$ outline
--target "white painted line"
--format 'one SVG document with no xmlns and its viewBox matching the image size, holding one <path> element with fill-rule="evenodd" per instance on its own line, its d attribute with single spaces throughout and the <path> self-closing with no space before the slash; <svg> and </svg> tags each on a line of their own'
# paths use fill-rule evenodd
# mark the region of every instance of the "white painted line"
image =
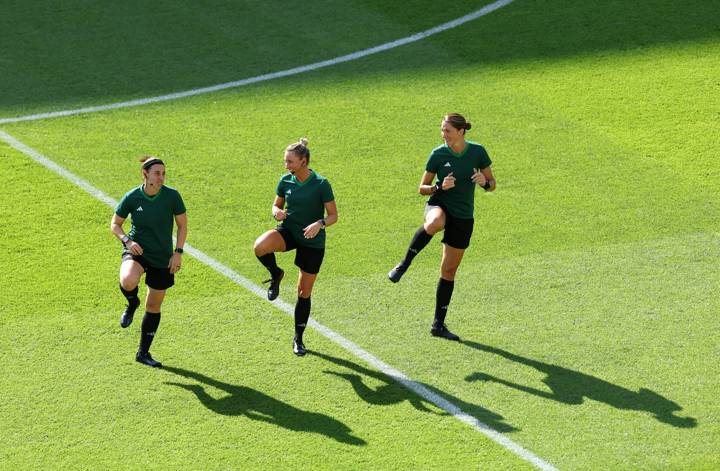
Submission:
<svg viewBox="0 0 720 471">
<path fill-rule="evenodd" d="M 283 77 L 291 76 L 350 61 L 382 52 L 421 40 L 435 34 L 451 29 L 486 15 L 513 2 L 515 0 L 498 0 L 476 11 L 456 19 L 416 34 L 377 46 L 327 60 L 293 68 L 230 82 L 164 95 L 109 104 L 93 106 L 75 109 L 35 114 L 17 117 L 0 118 L 0 124 L 37 120 L 91 113 L 114 109 L 132 107 L 189 97 L 247 85 Z"/>
<path fill-rule="evenodd" d="M 457 406 L 421 384 L 410 379 L 403 373 L 387 364 L 356 344 L 316 321 L 311 320 L 308 325 L 355 356 L 361 359 L 417 394 L 473 428 L 521 458 L 546 471 L 558 471 L 552 465 L 472 416 L 464 412 Z M 60 166 L 10 135 L 0 130 L 0 139 L 27 156 L 83 189 L 91 195 L 114 209 L 118 202 L 78 176 Z M 265 299 L 266 291 L 220 262 L 186 243 L 185 251 L 200 261 L 261 298 Z M 272 303 L 291 317 L 295 314 L 294 307 L 288 303 L 279 299 Z"/>
</svg>

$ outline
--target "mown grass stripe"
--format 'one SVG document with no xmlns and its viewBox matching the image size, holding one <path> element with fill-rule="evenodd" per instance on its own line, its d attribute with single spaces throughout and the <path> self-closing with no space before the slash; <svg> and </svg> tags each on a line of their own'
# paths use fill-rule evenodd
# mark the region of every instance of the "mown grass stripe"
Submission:
<svg viewBox="0 0 720 471">
<path fill-rule="evenodd" d="M 526 461 L 545 471 L 558 471 L 554 466 L 467 413 L 451 402 L 419 383 L 414 381 L 400 371 L 392 367 L 361 347 L 329 328 L 311 319 L 309 326 L 340 346 L 356 357 L 362 359 L 372 366 L 428 401 L 447 412 L 460 421 L 465 423 Z M 57 174 L 73 183 L 97 199 L 114 208 L 118 202 L 86 181 L 0 129 L 0 138 L 13 148 L 26 155 Z M 265 290 L 220 262 L 186 243 L 185 251 L 204 264 L 263 299 L 265 298 Z M 288 315 L 293 316 L 294 312 L 293 306 L 279 299 L 272 303 Z"/>
<path fill-rule="evenodd" d="M 466 15 L 413 35 L 349 54 L 302 66 L 230 82 L 152 97 L 127 101 L 68 110 L 56 111 L 9 118 L 0 118 L 0 124 L 39 120 L 99 112 L 113 109 L 126 108 L 179 99 L 248 85 L 273 79 L 291 76 L 355 60 L 409 44 L 439 33 L 456 27 L 484 16 L 513 2 L 515 0 L 498 0 L 482 8 Z"/>
</svg>

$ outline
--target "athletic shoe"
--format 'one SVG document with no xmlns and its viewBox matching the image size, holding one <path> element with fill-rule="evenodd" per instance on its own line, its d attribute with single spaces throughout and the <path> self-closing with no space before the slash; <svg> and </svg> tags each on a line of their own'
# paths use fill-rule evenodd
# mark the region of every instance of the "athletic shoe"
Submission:
<svg viewBox="0 0 720 471">
<path fill-rule="evenodd" d="M 401 262 L 394 267 L 388 274 L 388 277 L 391 282 L 396 283 L 398 282 L 409 267 Z"/>
<path fill-rule="evenodd" d="M 126 306 L 120 320 L 120 325 L 122 328 L 126 328 L 132 323 L 134 314 L 140 304 L 139 299 L 134 302 L 129 302 Z"/>
<path fill-rule="evenodd" d="M 267 293 L 267 298 L 271 301 L 277 298 L 279 294 L 280 283 L 284 276 L 284 271 L 281 269 L 279 269 L 279 273 L 271 278 L 262 283 L 270 283 Z"/>
<path fill-rule="evenodd" d="M 296 336 L 293 341 L 293 353 L 297 355 L 298 356 L 304 356 L 306 353 L 306 349 L 301 339 L 299 342 Z"/>
<path fill-rule="evenodd" d="M 449 331 L 446 325 L 444 324 L 439 326 L 433 325 L 430 332 L 432 336 L 437 337 L 443 338 L 454 341 L 458 341 L 461 339 L 457 335 Z"/>
<path fill-rule="evenodd" d="M 140 352 L 138 351 L 136 355 L 136 361 L 140 363 L 151 367 L 158 368 L 162 367 L 161 363 L 153 359 L 149 352 Z"/>
</svg>

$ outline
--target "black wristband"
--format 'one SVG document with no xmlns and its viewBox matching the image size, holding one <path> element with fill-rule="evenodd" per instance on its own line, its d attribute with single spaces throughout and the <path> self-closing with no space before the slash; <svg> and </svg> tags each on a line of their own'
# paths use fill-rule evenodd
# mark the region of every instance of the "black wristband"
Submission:
<svg viewBox="0 0 720 471">
<path fill-rule="evenodd" d="M 487 191 L 491 186 L 491 185 L 489 180 L 487 180 L 485 184 L 482 187 L 483 189 Z"/>
<path fill-rule="evenodd" d="M 320 221 L 321 224 L 321 228 L 324 229 L 326 228 L 326 222 L 325 218 L 322 218 Z"/>
<path fill-rule="evenodd" d="M 175 250 L 176 253 L 183 254 L 184 252 L 183 248 L 177 247 Z"/>
<path fill-rule="evenodd" d="M 434 193 L 439 193 L 445 191 L 442 189 L 442 185 L 441 182 L 437 182 L 434 186 Z"/>
</svg>

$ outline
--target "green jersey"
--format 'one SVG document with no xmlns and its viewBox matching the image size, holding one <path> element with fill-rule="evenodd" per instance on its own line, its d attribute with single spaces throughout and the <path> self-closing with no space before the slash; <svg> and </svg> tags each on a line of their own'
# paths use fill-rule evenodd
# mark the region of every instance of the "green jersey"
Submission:
<svg viewBox="0 0 720 471">
<path fill-rule="evenodd" d="M 178 191 L 166 186 L 162 186 L 159 192 L 152 197 L 147 195 L 141 185 L 125 194 L 115 209 L 115 213 L 124 219 L 132 215 L 131 229 L 128 236 L 142 247 L 143 251 L 142 256 L 148 261 L 149 265 L 158 268 L 164 268 L 168 266 L 173 250 L 172 235 L 175 215 L 185 214 L 186 210 L 184 203 Z"/>
<path fill-rule="evenodd" d="M 284 228 L 288 229 L 298 244 L 309 248 L 325 248 L 325 231 L 321 230 L 316 237 L 309 239 L 305 238 L 303 229 L 309 225 L 323 218 L 325 214 L 324 204 L 333 201 L 334 197 L 330 183 L 327 179 L 311 170 L 309 177 L 301 183 L 294 175 L 288 174 L 281 177 L 276 189 L 277 196 L 285 199 L 287 216 L 281 223 Z"/>
<path fill-rule="evenodd" d="M 439 183 L 452 172 L 455 182 L 455 187 L 435 194 L 430 198 L 443 204 L 450 215 L 457 218 L 468 219 L 473 219 L 475 189 L 477 185 L 470 180 L 475 169 L 481 170 L 489 167 L 492 163 L 484 147 L 472 142 L 468 142 L 465 148 L 461 154 L 454 152 L 448 145 L 443 145 L 436 148 L 431 152 L 426 165 L 426 171 L 436 174 Z"/>
</svg>

